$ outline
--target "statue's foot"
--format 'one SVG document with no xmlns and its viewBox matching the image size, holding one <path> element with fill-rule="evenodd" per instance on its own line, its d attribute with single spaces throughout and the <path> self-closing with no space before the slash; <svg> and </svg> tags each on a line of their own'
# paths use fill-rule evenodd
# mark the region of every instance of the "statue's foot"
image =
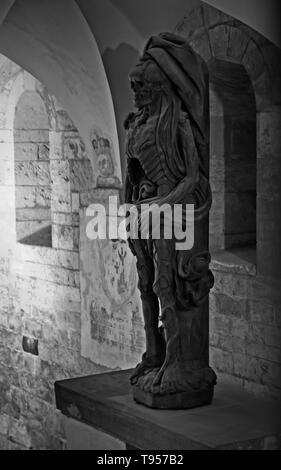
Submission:
<svg viewBox="0 0 281 470">
<path fill-rule="evenodd" d="M 141 389 L 142 391 L 150 393 L 154 395 L 166 395 L 176 393 L 187 392 L 207 388 L 216 385 L 216 375 L 210 367 L 206 367 L 193 370 L 178 363 L 171 363 L 158 368 L 147 370 L 145 374 L 141 376 L 139 376 L 135 383 L 137 387 Z"/>
<path fill-rule="evenodd" d="M 158 371 L 165 359 L 165 357 L 163 356 L 153 356 L 147 357 L 146 353 L 144 353 L 142 357 L 142 361 L 138 364 L 130 377 L 130 381 L 131 385 L 136 385 L 140 377 L 141 377 L 145 376 L 151 372 L 151 371 L 156 369 Z"/>
</svg>

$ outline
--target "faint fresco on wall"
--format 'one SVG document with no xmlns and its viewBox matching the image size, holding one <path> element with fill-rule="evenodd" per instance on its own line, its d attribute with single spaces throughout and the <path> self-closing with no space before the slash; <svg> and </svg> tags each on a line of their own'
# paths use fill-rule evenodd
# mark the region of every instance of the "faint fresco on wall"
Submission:
<svg viewBox="0 0 281 470">
<path fill-rule="evenodd" d="M 86 225 L 89 220 L 83 209 L 80 213 L 80 262 L 81 284 L 81 352 L 83 356 L 88 358 L 95 362 L 111 368 L 122 368 L 135 366 L 144 347 L 144 335 L 139 295 L 137 287 L 137 281 L 135 261 L 126 242 L 122 240 L 88 240 L 86 233 Z"/>
</svg>

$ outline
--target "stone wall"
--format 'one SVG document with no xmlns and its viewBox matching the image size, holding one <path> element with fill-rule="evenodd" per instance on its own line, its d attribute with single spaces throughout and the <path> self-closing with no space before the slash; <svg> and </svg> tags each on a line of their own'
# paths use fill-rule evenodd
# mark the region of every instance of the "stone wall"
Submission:
<svg viewBox="0 0 281 470">
<path fill-rule="evenodd" d="M 247 390 L 261 396 L 279 399 L 281 387 L 281 324 L 280 305 L 281 301 L 280 282 L 265 277 L 257 276 L 255 266 L 234 254 L 223 252 L 213 255 L 212 269 L 215 277 L 215 284 L 210 296 L 210 361 L 218 374 L 219 380 L 223 380 L 241 385 Z"/>
</svg>

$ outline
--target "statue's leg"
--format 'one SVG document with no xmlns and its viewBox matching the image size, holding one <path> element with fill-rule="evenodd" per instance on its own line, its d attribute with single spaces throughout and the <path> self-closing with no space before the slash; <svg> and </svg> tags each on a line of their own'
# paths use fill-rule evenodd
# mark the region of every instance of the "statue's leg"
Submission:
<svg viewBox="0 0 281 470">
<path fill-rule="evenodd" d="M 161 366 L 165 358 L 165 340 L 159 330 L 159 305 L 158 298 L 153 290 L 154 276 L 154 264 L 149 252 L 146 240 L 133 240 L 133 249 L 137 259 L 137 268 L 139 280 L 138 285 L 141 295 L 146 342 L 146 350 L 141 362 L 137 367 L 131 377 L 131 382 L 133 385 L 137 381 L 139 376 L 144 374 L 148 370 Z"/>
<path fill-rule="evenodd" d="M 160 318 L 164 328 L 166 344 L 166 349 L 165 360 L 154 379 L 153 384 L 156 387 L 161 386 L 161 380 L 164 373 L 168 366 L 176 362 L 180 353 L 179 349 L 180 345 L 179 341 L 180 333 L 180 327 L 177 316 L 176 309 L 175 274 L 175 244 L 174 240 L 170 240 L 160 239 L 153 242 L 154 248 L 153 259 L 154 257 L 155 281 L 153 287 L 155 293 L 159 299 L 160 302 L 161 314 Z M 173 390 L 173 385 L 171 380 L 170 386 Z"/>
</svg>

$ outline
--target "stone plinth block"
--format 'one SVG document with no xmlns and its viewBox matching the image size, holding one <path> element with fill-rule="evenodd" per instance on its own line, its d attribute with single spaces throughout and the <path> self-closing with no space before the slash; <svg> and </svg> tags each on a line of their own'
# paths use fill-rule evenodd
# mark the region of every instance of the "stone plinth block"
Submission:
<svg viewBox="0 0 281 470">
<path fill-rule="evenodd" d="M 136 402 L 144 405 L 150 408 L 163 409 L 187 409 L 207 405 L 211 403 L 213 397 L 214 387 L 212 387 L 205 389 L 189 392 L 176 393 L 168 395 L 154 395 L 148 392 L 143 391 L 137 387 L 133 387 L 133 397 Z"/>
<path fill-rule="evenodd" d="M 155 410 L 136 403 L 133 398 L 129 383 L 130 370 L 126 370 L 59 381 L 55 383 L 56 403 L 57 408 L 65 415 L 89 426 L 89 432 L 93 428 L 105 433 L 122 442 L 137 449 L 148 450 L 200 450 L 223 449 L 267 449 L 270 443 L 271 448 L 277 449 L 281 427 L 280 403 L 261 400 L 244 391 L 240 386 L 220 383 L 217 385 L 215 397 L 211 406 L 185 410 Z"/>
</svg>

